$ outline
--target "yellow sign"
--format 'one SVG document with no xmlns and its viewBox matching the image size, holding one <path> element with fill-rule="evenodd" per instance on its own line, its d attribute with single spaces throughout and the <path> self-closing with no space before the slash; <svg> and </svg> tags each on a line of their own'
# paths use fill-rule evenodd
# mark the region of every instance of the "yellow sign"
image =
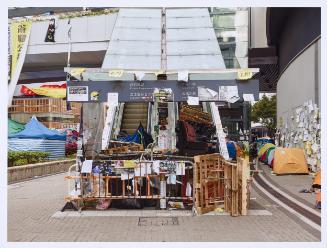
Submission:
<svg viewBox="0 0 327 248">
<path fill-rule="evenodd" d="M 78 77 L 79 76 L 84 72 L 85 72 L 86 69 L 84 68 L 75 68 L 70 71 L 70 75 L 72 75 L 74 77 Z"/>
<path fill-rule="evenodd" d="M 123 73 L 123 70 L 109 70 L 109 76 L 112 77 L 118 78 L 122 77 Z"/>
<path fill-rule="evenodd" d="M 249 69 L 240 69 L 242 70 L 238 70 L 237 75 L 237 79 L 240 80 L 246 80 L 251 79 L 253 74 L 251 70 Z"/>
<path fill-rule="evenodd" d="M 30 31 L 32 23 L 32 22 L 27 21 L 23 21 L 21 22 L 16 22 L 12 23 L 11 27 L 12 39 L 12 58 L 11 75 L 13 75 L 20 53 L 22 49 L 27 36 Z"/>
<path fill-rule="evenodd" d="M 136 162 L 132 160 L 124 160 L 124 168 L 135 168 L 136 164 Z"/>
</svg>

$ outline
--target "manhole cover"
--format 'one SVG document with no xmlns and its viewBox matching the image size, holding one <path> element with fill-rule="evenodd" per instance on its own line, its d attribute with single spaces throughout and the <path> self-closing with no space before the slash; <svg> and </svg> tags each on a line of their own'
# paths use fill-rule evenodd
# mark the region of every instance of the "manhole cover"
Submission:
<svg viewBox="0 0 327 248">
<path fill-rule="evenodd" d="M 138 226 L 160 226 L 175 225 L 179 225 L 178 221 L 178 217 L 139 217 Z"/>
</svg>

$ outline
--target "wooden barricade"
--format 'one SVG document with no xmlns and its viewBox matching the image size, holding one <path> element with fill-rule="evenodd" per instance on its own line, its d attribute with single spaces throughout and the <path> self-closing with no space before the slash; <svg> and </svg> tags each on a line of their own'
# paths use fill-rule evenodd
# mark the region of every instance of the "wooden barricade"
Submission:
<svg viewBox="0 0 327 248">
<path fill-rule="evenodd" d="M 224 160 L 224 167 L 225 189 L 225 199 L 224 203 L 225 211 L 230 213 L 232 216 L 247 215 L 247 211 L 249 206 L 249 196 L 250 192 L 249 191 L 250 169 L 248 160 L 243 158 L 237 158 L 237 163 L 232 163 Z"/>
<path fill-rule="evenodd" d="M 133 166 L 129 167 L 127 166 L 123 167 L 115 166 L 109 174 L 97 173 L 98 174 L 88 173 L 80 173 L 76 175 L 70 175 L 65 177 L 66 179 L 75 181 L 75 188 L 72 190 L 70 181 L 68 184 L 68 196 L 65 198 L 67 202 L 74 202 L 83 209 L 85 201 L 86 202 L 101 200 L 105 200 L 109 201 L 126 199 L 159 200 L 172 201 L 177 200 L 189 205 L 193 202 L 193 197 L 190 195 L 186 195 L 186 184 L 190 179 L 191 173 L 186 172 L 186 170 L 191 170 L 193 167 L 193 163 L 189 161 L 178 161 L 181 162 L 190 164 L 184 167 L 185 174 L 179 176 L 183 179 L 178 179 L 185 182 L 185 186 L 183 189 L 182 185 L 176 184 L 174 186 L 176 191 L 172 191 L 172 194 L 165 194 L 161 195 L 161 182 L 166 180 L 167 171 L 161 170 L 158 172 L 153 172 L 153 161 L 148 161 L 147 160 L 135 162 Z M 77 190 L 76 185 L 80 185 Z M 165 193 L 168 188 L 164 188 Z M 112 163 L 114 160 L 110 160 Z"/>
<path fill-rule="evenodd" d="M 194 206 L 199 214 L 203 214 L 211 211 L 215 209 L 218 205 L 224 201 L 224 194 L 223 173 L 224 171 L 222 161 L 223 163 L 223 158 L 218 154 L 210 154 L 208 155 L 202 155 L 194 157 L 195 164 L 193 169 L 194 191 L 195 201 Z"/>
<path fill-rule="evenodd" d="M 236 163 L 224 160 L 219 154 L 210 154 L 208 155 L 203 155 L 194 157 L 195 162 L 194 171 L 194 186 L 195 208 L 198 214 L 203 214 L 214 210 L 223 204 L 225 212 L 231 213 L 231 216 L 247 215 L 247 211 L 249 206 L 249 189 L 250 169 L 248 160 L 242 158 L 238 158 Z"/>
</svg>

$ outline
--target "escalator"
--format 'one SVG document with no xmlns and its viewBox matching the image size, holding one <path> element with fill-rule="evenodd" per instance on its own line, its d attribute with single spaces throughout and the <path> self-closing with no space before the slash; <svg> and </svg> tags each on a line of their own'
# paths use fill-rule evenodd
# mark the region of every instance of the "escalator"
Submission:
<svg viewBox="0 0 327 248">
<path fill-rule="evenodd" d="M 125 131 L 130 135 L 131 135 L 135 132 L 138 127 L 140 122 L 141 122 L 145 130 L 147 130 L 148 114 L 148 103 L 138 103 L 128 102 L 130 103 L 125 103 L 124 108 L 120 131 Z"/>
</svg>

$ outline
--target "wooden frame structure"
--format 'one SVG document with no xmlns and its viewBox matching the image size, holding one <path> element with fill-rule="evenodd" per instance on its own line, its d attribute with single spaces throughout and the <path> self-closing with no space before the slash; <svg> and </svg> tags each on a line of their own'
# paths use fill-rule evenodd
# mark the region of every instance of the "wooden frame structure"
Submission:
<svg viewBox="0 0 327 248">
<path fill-rule="evenodd" d="M 236 162 L 232 162 L 225 160 L 220 154 L 209 154 L 194 157 L 195 164 L 189 161 L 181 161 L 192 165 L 187 170 L 193 169 L 193 196 L 187 196 L 183 195 L 177 196 L 167 196 L 165 192 L 160 192 L 166 190 L 161 189 L 161 182 L 166 181 L 165 179 L 167 172 L 161 172 L 157 174 L 153 174 L 146 172 L 145 175 L 134 175 L 134 180 L 143 179 L 145 182 L 145 190 L 142 190 L 142 186 L 138 183 L 134 183 L 132 191 L 128 180 L 121 180 L 121 176 L 115 175 L 104 175 L 81 174 L 78 176 L 67 176 L 64 178 L 69 179 L 68 192 L 71 191 L 70 184 L 70 180 L 80 180 L 82 186 L 85 181 L 92 182 L 92 192 L 87 195 L 83 186 L 81 188 L 81 194 L 78 196 L 66 196 L 67 203 L 76 202 L 80 210 L 84 202 L 98 200 L 137 199 L 170 200 L 178 200 L 189 203 L 193 201 L 193 208 L 194 212 L 200 215 L 213 211 L 217 208 L 222 208 L 232 216 L 246 215 L 249 207 L 250 193 L 249 182 L 250 184 L 250 168 L 248 159 L 238 157 Z M 186 172 L 183 181 L 184 184 L 192 178 Z M 153 163 L 153 161 L 143 161 L 139 163 Z M 185 190 L 182 185 L 181 191 Z M 157 192 L 153 189 L 156 188 Z"/>
<path fill-rule="evenodd" d="M 250 169 L 248 160 L 243 158 L 237 158 L 236 163 L 225 160 L 220 154 L 210 154 L 208 155 L 203 155 L 194 157 L 195 162 L 194 171 L 194 189 L 195 203 L 194 207 L 196 212 L 199 214 L 204 214 L 214 210 L 219 207 L 222 208 L 232 216 L 247 215 L 247 211 L 249 207 L 249 199 L 250 194 L 249 190 L 250 174 Z"/>
<path fill-rule="evenodd" d="M 186 203 L 193 202 L 193 196 L 187 196 L 183 193 L 179 196 L 167 196 L 166 194 L 167 188 L 163 195 L 161 191 L 161 182 L 166 181 L 166 177 L 169 173 L 165 171 L 161 171 L 157 174 L 152 174 L 151 171 L 145 171 L 144 175 L 141 175 L 141 164 L 150 164 L 151 168 L 153 165 L 153 161 L 139 161 L 138 163 L 140 171 L 140 175 L 133 174 L 135 168 L 125 168 L 127 167 L 115 168 L 118 170 L 130 170 L 133 175 L 133 178 L 125 180 L 121 180 L 121 176 L 117 175 L 95 175 L 90 173 L 86 174 L 77 172 L 80 175 L 71 175 L 71 167 L 69 170 L 69 175 L 64 178 L 69 180 L 68 185 L 68 195 L 71 191 L 70 180 L 74 180 L 75 184 L 79 180 L 81 193 L 77 196 L 70 195 L 65 197 L 67 203 L 75 202 L 79 209 L 82 209 L 83 203 L 87 201 L 102 200 L 134 199 L 172 200 L 179 200 Z M 189 181 L 191 176 L 189 172 L 193 167 L 193 163 L 189 161 L 170 161 L 168 162 L 187 163 L 191 165 L 185 167 L 185 175 L 181 176 L 183 182 Z M 85 182 L 92 183 L 92 192 L 86 194 Z M 186 187 L 182 185 L 179 191 L 184 192 Z M 130 185 L 130 180 L 134 180 L 134 184 Z M 141 179 L 144 186 L 137 180 Z M 113 161 L 104 161 L 107 162 L 114 162 Z M 167 162 L 164 159 L 163 162 Z"/>
</svg>

